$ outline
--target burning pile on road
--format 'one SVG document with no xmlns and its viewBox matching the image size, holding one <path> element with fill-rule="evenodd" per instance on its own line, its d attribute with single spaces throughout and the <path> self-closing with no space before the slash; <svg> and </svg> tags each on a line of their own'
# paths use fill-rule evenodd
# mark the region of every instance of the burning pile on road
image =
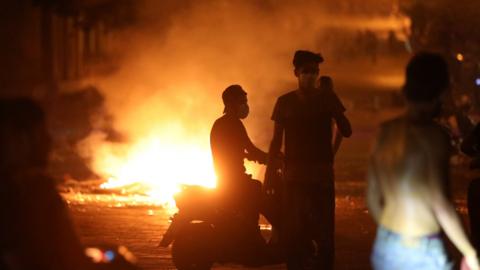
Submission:
<svg viewBox="0 0 480 270">
<path fill-rule="evenodd" d="M 95 190 L 86 191 L 76 188 L 71 189 L 65 196 L 66 200 L 73 203 L 81 203 L 94 201 L 107 203 L 111 206 L 147 205 L 158 205 L 170 207 L 174 206 L 173 195 L 179 191 L 182 185 L 199 185 L 212 188 L 216 186 L 216 178 L 208 144 L 186 139 L 178 135 L 167 138 L 157 135 L 153 135 L 130 145 L 116 144 L 100 141 L 91 147 L 92 155 L 91 165 L 94 171 L 104 179 L 98 189 L 98 183 L 94 184 Z"/>
</svg>

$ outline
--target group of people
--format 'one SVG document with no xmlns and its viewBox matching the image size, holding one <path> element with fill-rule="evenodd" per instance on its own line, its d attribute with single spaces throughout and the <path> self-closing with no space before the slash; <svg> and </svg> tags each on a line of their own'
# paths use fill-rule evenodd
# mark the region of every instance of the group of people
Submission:
<svg viewBox="0 0 480 270">
<path fill-rule="evenodd" d="M 297 51 L 293 57 L 294 74 L 298 80 L 298 88 L 278 98 L 273 110 L 274 134 L 268 153 L 261 150 L 252 143 L 241 120 L 249 115 L 247 93 L 240 85 L 228 86 L 221 96 L 225 105 L 224 115 L 215 121 L 211 131 L 211 147 L 215 168 L 219 179 L 218 189 L 226 194 L 225 203 L 243 213 L 249 226 L 258 228 L 259 212 L 269 215 L 263 203 L 264 191 L 270 189 L 268 181 L 264 186 L 247 174 L 243 163 L 245 158 L 267 165 L 267 172 L 280 163 L 284 164 L 282 186 L 281 221 L 272 218 L 274 226 L 281 224 L 279 239 L 285 243 L 288 269 L 306 269 L 300 253 L 303 244 L 300 240 L 307 226 L 318 256 L 317 269 L 334 269 L 334 219 L 335 213 L 334 158 L 343 137 L 349 137 L 352 133 L 350 122 L 345 116 L 345 108 L 333 90 L 332 80 L 328 77 L 319 77 L 319 66 L 323 61 L 322 55 L 308 51 Z M 450 144 L 448 134 L 434 121 L 440 112 L 442 101 L 449 87 L 449 76 L 447 64 L 441 56 L 431 53 L 420 53 L 413 56 L 406 69 L 406 78 L 403 90 L 407 103 L 406 114 L 382 124 L 370 159 L 367 196 L 368 208 L 378 227 L 371 258 L 374 269 L 452 269 L 440 233 L 444 232 L 463 255 L 465 266 L 475 270 L 479 269 L 477 254 L 470 242 L 448 197 Z M 86 269 L 90 267 L 73 226 L 69 219 L 67 208 L 56 191 L 54 181 L 45 173 L 50 145 L 44 114 L 39 105 L 27 98 L 0 99 L 0 269 Z"/>
<path fill-rule="evenodd" d="M 225 106 L 224 115 L 215 121 L 211 131 L 211 149 L 218 179 L 218 189 L 229 197 L 227 203 L 232 207 L 243 210 L 253 228 L 258 227 L 258 216 L 261 211 L 274 226 L 282 225 L 279 238 L 283 240 L 289 254 L 287 262 L 289 269 L 303 269 L 302 252 L 303 239 L 302 232 L 309 226 L 319 252 L 318 266 L 322 269 L 333 269 L 334 255 L 334 221 L 335 205 L 333 159 L 343 137 L 349 137 L 352 132 L 350 123 L 344 114 L 345 108 L 333 90 L 332 80 L 328 77 L 319 78 L 319 64 L 323 62 L 322 55 L 307 51 L 300 50 L 295 53 L 293 61 L 294 73 L 298 80 L 298 89 L 290 92 L 278 98 L 271 118 L 275 124 L 273 137 L 268 154 L 255 146 L 249 138 L 241 120 L 247 117 L 249 112 L 247 94 L 240 85 L 231 85 L 224 90 L 222 97 Z M 283 140 L 285 144 L 283 194 L 281 220 L 275 220 L 265 206 L 262 197 L 262 183 L 245 173 L 244 158 L 267 165 L 267 173 L 277 167 L 282 155 L 281 150 Z M 335 123 L 337 136 L 332 136 Z M 267 181 L 265 189 L 270 189 Z"/>
<path fill-rule="evenodd" d="M 232 85 L 226 88 L 222 95 L 225 106 L 224 115 L 215 121 L 211 131 L 211 146 L 214 163 L 219 180 L 218 189 L 232 196 L 230 202 L 238 209 L 242 209 L 253 226 L 257 226 L 259 211 L 275 226 L 281 225 L 280 236 L 286 250 L 287 269 L 306 269 L 302 256 L 303 235 L 307 229 L 315 243 L 318 269 L 334 269 L 335 194 L 334 183 L 334 158 L 343 137 L 349 137 L 352 133 L 350 122 L 345 116 L 345 108 L 333 90 L 333 83 L 329 77 L 319 76 L 319 66 L 323 61 L 322 55 L 307 51 L 297 51 L 293 57 L 294 74 L 298 81 L 298 88 L 279 97 L 273 110 L 274 132 L 268 153 L 261 150 L 252 143 L 241 120 L 247 117 L 249 111 L 247 93 L 238 85 Z M 413 56 L 406 69 L 406 76 L 403 91 L 407 105 L 406 113 L 382 124 L 373 149 L 369 165 L 367 200 L 368 208 L 378 227 L 371 258 L 373 269 L 452 269 L 453 265 L 446 252 L 441 235 L 442 230 L 463 255 L 463 267 L 470 269 L 480 269 L 475 248 L 471 245 L 448 195 L 450 144 L 449 136 L 436 121 L 441 111 L 443 101 L 450 86 L 448 66 L 442 56 L 434 53 L 422 52 Z M 269 219 L 269 213 L 262 203 L 262 184 L 247 174 L 243 162 L 245 158 L 267 165 L 267 174 L 278 166 L 279 159 L 284 159 L 284 172 L 282 182 L 281 220 Z M 263 190 L 268 190 L 270 182 L 266 181 Z M 284 154 L 280 153 L 283 145 Z"/>
</svg>

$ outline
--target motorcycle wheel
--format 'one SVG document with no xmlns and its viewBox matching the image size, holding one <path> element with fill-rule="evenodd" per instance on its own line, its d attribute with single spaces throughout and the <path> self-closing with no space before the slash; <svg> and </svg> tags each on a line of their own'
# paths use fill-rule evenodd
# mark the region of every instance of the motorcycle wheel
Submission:
<svg viewBox="0 0 480 270">
<path fill-rule="evenodd" d="M 172 245 L 172 259 L 175 265 L 178 270 L 210 270 L 214 262 L 212 257 L 211 246 L 213 242 L 213 229 L 208 223 L 191 223 L 186 226 L 178 235 Z"/>
</svg>

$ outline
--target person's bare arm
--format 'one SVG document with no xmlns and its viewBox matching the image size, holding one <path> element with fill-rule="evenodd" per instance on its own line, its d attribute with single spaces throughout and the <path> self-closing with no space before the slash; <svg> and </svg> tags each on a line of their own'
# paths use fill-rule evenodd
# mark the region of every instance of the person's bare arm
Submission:
<svg viewBox="0 0 480 270">
<path fill-rule="evenodd" d="M 248 160 L 259 162 L 261 164 L 266 164 L 267 162 L 268 154 L 255 146 L 250 140 L 248 140 L 247 149 L 246 147 L 247 152 L 247 156 L 246 156 Z"/>
<path fill-rule="evenodd" d="M 269 181 L 274 178 L 269 176 L 273 175 L 278 166 L 279 158 L 280 160 L 281 152 L 280 154 L 283 139 L 283 135 L 284 129 L 283 125 L 275 122 L 274 128 L 274 132 L 272 140 L 270 146 L 268 156 L 268 161 L 266 174 L 265 181 L 265 188 L 268 189 L 274 184 Z"/>
<path fill-rule="evenodd" d="M 432 161 L 429 165 L 429 186 L 431 201 L 431 207 L 440 225 L 443 229 L 448 237 L 457 248 L 461 252 L 465 258 L 467 263 L 471 269 L 479 269 L 478 259 L 475 250 L 469 241 L 463 227 L 459 217 L 453 205 L 448 199 L 446 189 L 446 183 L 448 183 L 449 173 L 449 160 L 450 156 L 449 149 L 450 145 L 449 144 L 448 138 L 441 136 L 435 140 L 430 140 L 433 138 L 429 138 L 429 144 L 427 144 L 430 149 L 425 149 L 431 154 L 430 158 Z"/>
<path fill-rule="evenodd" d="M 337 126 L 337 128 L 339 132 L 342 136 L 347 138 L 351 136 L 352 134 L 352 130 L 350 121 L 347 118 L 344 114 L 343 112 L 339 113 L 336 113 L 334 116 L 335 122 Z"/>
<path fill-rule="evenodd" d="M 336 155 L 338 151 L 343 140 L 343 135 L 339 132 L 338 127 L 339 126 L 335 125 L 335 135 L 333 143 L 333 154 Z"/>
<path fill-rule="evenodd" d="M 244 148 L 245 154 L 245 158 L 251 161 L 253 161 L 257 162 L 261 164 L 266 164 L 268 155 L 267 154 L 267 153 L 263 151 L 254 145 L 249 136 L 244 126 L 242 126 L 242 130 L 241 131 L 242 135 L 242 140 L 245 144 L 245 150 Z"/>
<path fill-rule="evenodd" d="M 270 146 L 268 156 L 269 154 L 269 161 L 271 161 L 275 160 L 275 158 L 279 156 L 281 148 L 283 138 L 283 134 L 284 128 L 282 124 L 275 122 L 274 128 L 274 132 L 272 140 Z"/>
</svg>

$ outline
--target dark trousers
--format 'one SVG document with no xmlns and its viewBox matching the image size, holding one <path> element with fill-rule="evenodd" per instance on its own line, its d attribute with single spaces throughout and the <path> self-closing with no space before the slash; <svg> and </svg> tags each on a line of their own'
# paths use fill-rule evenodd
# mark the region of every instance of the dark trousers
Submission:
<svg viewBox="0 0 480 270">
<path fill-rule="evenodd" d="M 334 265 L 334 242 L 335 196 L 333 166 L 332 164 L 320 164 L 308 168 L 303 167 L 287 168 L 284 192 L 282 232 L 287 254 L 287 266 L 289 270 L 310 268 L 321 269 L 333 269 Z M 311 254 L 307 256 L 304 254 Z"/>
</svg>

